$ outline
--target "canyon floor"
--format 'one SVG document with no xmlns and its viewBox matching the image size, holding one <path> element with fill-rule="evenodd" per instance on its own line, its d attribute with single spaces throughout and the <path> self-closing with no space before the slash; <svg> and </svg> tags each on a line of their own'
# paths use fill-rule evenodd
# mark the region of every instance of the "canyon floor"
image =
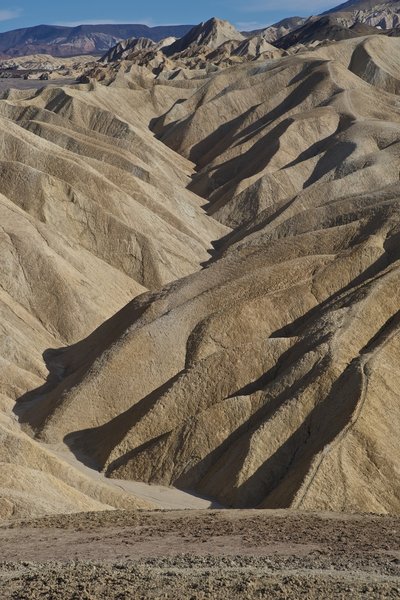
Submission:
<svg viewBox="0 0 400 600">
<path fill-rule="evenodd" d="M 400 517 L 287 511 L 221 510 L 220 511 L 116 511 L 45 517 L 36 520 L 5 523 L 0 529 L 0 597 L 22 600 L 26 598 L 84 599 L 139 598 L 219 598 L 400 598 Z"/>
</svg>

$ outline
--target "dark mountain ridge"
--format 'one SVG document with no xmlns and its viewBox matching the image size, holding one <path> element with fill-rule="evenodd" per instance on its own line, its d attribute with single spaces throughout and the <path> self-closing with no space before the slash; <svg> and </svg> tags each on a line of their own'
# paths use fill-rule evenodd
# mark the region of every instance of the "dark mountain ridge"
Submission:
<svg viewBox="0 0 400 600">
<path fill-rule="evenodd" d="M 0 33 L 0 55 L 8 57 L 21 56 L 38 53 L 48 54 L 64 57 L 86 54 L 102 54 L 123 39 L 134 37 L 146 37 L 156 42 L 166 37 L 182 37 L 191 29 L 193 25 L 176 25 L 151 27 L 141 24 L 102 24 L 98 25 L 82 25 L 75 27 L 66 27 L 54 25 L 41 25 Z"/>
</svg>

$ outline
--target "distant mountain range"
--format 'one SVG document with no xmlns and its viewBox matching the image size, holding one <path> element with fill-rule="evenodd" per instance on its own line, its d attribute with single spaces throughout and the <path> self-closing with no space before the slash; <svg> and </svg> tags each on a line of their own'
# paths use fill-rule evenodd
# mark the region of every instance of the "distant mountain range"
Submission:
<svg viewBox="0 0 400 600">
<path fill-rule="evenodd" d="M 88 54 L 103 54 L 121 40 L 134 37 L 145 37 L 157 42 L 166 37 L 173 37 L 178 38 L 183 36 L 191 29 L 193 25 L 186 25 L 150 27 L 140 24 L 112 24 L 108 25 L 83 25 L 76 27 L 68 27 L 48 25 L 42 25 L 0 33 L 0 57 L 13 57 L 34 54 L 49 54 L 60 57 L 67 57 Z"/>
</svg>

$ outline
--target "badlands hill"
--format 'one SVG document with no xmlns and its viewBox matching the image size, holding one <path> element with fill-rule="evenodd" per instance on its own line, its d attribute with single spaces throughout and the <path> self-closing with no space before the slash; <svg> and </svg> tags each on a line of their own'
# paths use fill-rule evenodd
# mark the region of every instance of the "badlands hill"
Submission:
<svg viewBox="0 0 400 600">
<path fill-rule="evenodd" d="M 34 92 L 11 91 L 0 101 L 1 151 L 0 239 L 2 244 L 1 325 L 1 450 L 0 509 L 5 516 L 144 504 L 121 490 L 120 480 L 134 480 L 191 490 L 229 506 L 399 513 L 399 304 L 398 299 L 400 218 L 398 196 L 400 165 L 400 39 L 374 35 L 342 40 L 294 55 L 248 61 L 224 68 L 192 70 L 190 78 L 177 78 L 174 60 L 166 63 L 163 79 L 147 67 L 124 59 L 117 70 L 107 65 L 109 80 Z M 95 478 L 67 458 L 70 450 L 80 462 L 107 475 L 108 479 Z"/>
</svg>

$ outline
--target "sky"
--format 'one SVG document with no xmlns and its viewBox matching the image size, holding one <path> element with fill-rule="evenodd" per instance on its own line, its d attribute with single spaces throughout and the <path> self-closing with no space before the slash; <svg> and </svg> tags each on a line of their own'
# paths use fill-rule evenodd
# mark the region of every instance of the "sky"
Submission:
<svg viewBox="0 0 400 600">
<path fill-rule="evenodd" d="M 288 16 L 306 16 L 319 13 L 338 3 L 324 0 L 202 0 L 198 2 L 194 0 L 140 0 L 118 0 L 114 2 L 107 0 L 0 0 L 0 31 L 4 31 L 41 24 L 52 24 L 75 25 L 86 23 L 144 23 L 151 26 L 167 24 L 196 24 L 213 16 L 229 20 L 242 30 L 250 30 L 268 25 Z"/>
</svg>

